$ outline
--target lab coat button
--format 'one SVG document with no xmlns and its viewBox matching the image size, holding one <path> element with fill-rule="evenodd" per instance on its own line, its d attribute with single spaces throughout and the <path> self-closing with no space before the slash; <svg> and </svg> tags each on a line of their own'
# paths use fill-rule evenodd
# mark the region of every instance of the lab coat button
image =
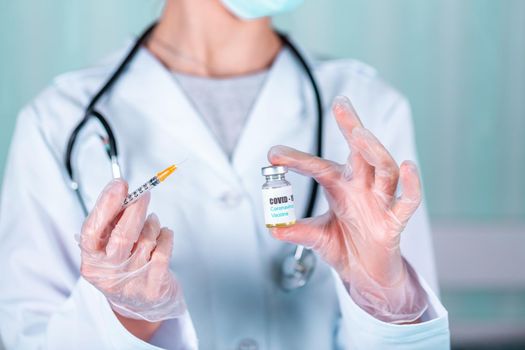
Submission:
<svg viewBox="0 0 525 350">
<path fill-rule="evenodd" d="M 258 345 L 256 341 L 252 339 L 247 338 L 240 341 L 237 349 L 240 350 L 256 350 L 258 349 Z"/>
<path fill-rule="evenodd" d="M 228 191 L 230 192 L 225 192 L 220 198 L 220 200 L 225 206 L 230 207 L 234 207 L 238 205 L 242 198 L 242 197 L 239 193 L 232 191 Z"/>
</svg>

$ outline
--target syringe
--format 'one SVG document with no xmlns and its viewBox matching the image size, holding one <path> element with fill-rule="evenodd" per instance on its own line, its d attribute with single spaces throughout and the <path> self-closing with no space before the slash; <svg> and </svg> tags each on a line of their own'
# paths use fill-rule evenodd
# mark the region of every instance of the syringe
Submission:
<svg viewBox="0 0 525 350">
<path fill-rule="evenodd" d="M 148 192 L 156 186 L 162 182 L 177 169 L 176 165 L 172 165 L 167 168 L 160 172 L 159 172 L 152 178 L 134 191 L 128 194 L 126 198 L 123 203 L 123 208 L 127 207 L 137 200 L 143 195 Z"/>
</svg>

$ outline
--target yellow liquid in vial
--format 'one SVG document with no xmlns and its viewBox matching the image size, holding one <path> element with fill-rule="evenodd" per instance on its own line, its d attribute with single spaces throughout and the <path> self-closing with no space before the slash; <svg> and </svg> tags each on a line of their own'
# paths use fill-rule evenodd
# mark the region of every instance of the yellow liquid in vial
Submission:
<svg viewBox="0 0 525 350">
<path fill-rule="evenodd" d="M 294 220 L 292 221 L 283 223 L 273 224 L 266 224 L 266 227 L 269 228 L 275 228 L 286 227 L 291 226 L 296 223 L 296 220 Z"/>
</svg>

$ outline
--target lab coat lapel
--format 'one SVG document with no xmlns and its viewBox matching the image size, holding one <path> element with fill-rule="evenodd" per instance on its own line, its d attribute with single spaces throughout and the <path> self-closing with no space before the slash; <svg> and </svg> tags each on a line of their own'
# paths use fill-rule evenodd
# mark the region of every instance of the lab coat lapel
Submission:
<svg viewBox="0 0 525 350">
<path fill-rule="evenodd" d="M 232 171 L 227 158 L 210 130 L 194 108 L 182 89 L 167 69 L 145 49 L 141 49 L 130 68 L 130 72 L 125 75 L 120 87 L 116 91 L 117 96 L 113 100 L 119 103 L 121 98 L 130 105 L 130 109 L 145 116 L 146 121 L 157 131 L 155 137 L 158 146 L 167 149 L 172 149 L 176 147 L 184 149 L 188 159 L 198 157 L 212 168 L 213 172 L 219 176 L 230 176 Z"/>
<path fill-rule="evenodd" d="M 248 119 L 235 151 L 233 159 L 234 168 L 240 172 L 251 170 L 246 168 L 254 158 L 254 148 L 260 148 L 264 146 L 287 143 L 291 134 L 297 132 L 306 120 L 304 96 L 301 86 L 303 78 L 297 70 L 297 65 L 289 51 L 284 49 L 277 57 L 253 107 L 251 115 Z"/>
<path fill-rule="evenodd" d="M 232 159 L 235 171 L 254 200 L 255 205 L 259 208 L 260 200 L 260 188 L 264 180 L 260 173 L 261 167 L 268 165 L 267 152 L 272 146 L 281 144 L 296 148 L 306 152 L 314 152 L 314 139 L 316 124 L 316 116 L 312 95 L 311 86 L 298 62 L 288 49 L 284 49 L 275 60 L 268 77 L 253 108 L 239 141 Z M 308 178 L 294 174 L 289 174 L 288 178 L 294 183 L 294 193 L 306 192 L 310 183 Z M 297 209 L 302 212 L 302 204 L 299 204 Z M 259 219 L 262 225 L 262 216 L 259 215 Z M 262 213 L 262 208 L 257 209 Z M 299 195 L 301 201 L 303 196 Z"/>
</svg>

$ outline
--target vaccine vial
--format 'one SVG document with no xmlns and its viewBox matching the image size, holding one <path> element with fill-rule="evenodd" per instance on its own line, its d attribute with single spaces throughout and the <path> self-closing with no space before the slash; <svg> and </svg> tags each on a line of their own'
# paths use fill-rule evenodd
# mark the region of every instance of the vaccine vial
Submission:
<svg viewBox="0 0 525 350">
<path fill-rule="evenodd" d="M 262 168 L 261 171 L 266 180 L 262 187 L 262 195 L 264 212 L 265 224 L 267 228 L 282 227 L 286 227 L 292 225 L 296 222 L 295 210 L 293 193 L 291 184 L 285 179 L 285 175 L 288 171 L 287 166 L 268 166 Z"/>
</svg>

